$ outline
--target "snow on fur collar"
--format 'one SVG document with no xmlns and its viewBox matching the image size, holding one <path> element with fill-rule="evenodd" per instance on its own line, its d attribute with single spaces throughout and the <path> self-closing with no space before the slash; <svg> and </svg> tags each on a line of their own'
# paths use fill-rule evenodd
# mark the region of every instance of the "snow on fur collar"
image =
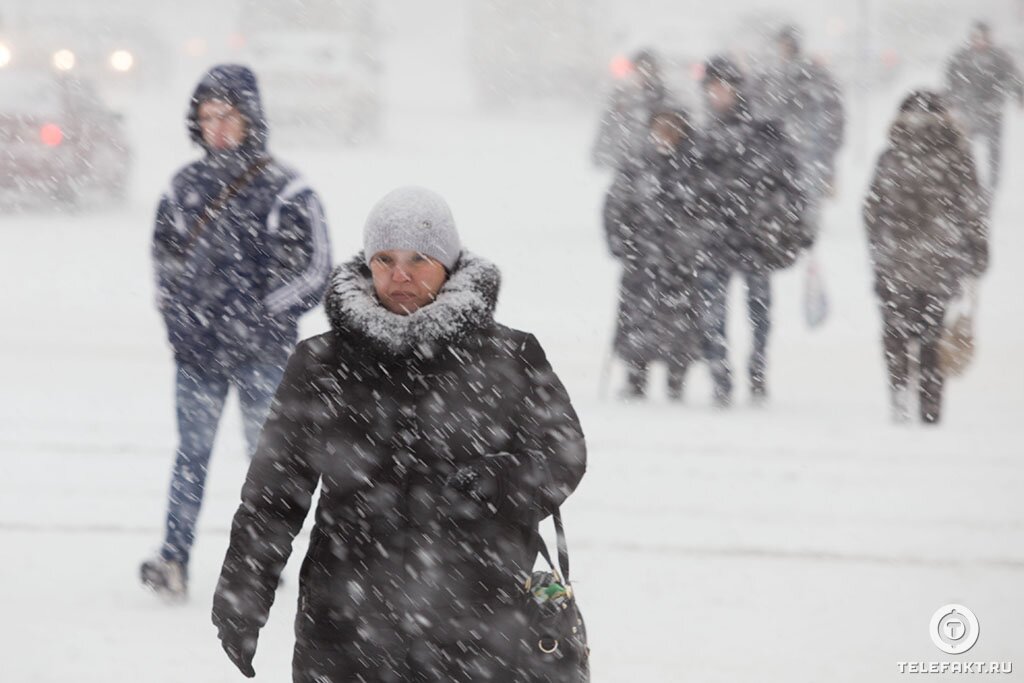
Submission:
<svg viewBox="0 0 1024 683">
<path fill-rule="evenodd" d="M 402 315 L 390 312 L 380 303 L 374 290 L 372 276 L 361 253 L 334 270 L 325 299 L 325 306 L 332 328 L 338 333 L 357 336 L 373 349 L 386 356 L 401 357 L 415 353 L 431 358 L 435 353 L 472 332 L 492 324 L 500 283 L 500 270 L 489 261 L 464 251 L 447 280 L 432 303 L 408 315 Z"/>
</svg>

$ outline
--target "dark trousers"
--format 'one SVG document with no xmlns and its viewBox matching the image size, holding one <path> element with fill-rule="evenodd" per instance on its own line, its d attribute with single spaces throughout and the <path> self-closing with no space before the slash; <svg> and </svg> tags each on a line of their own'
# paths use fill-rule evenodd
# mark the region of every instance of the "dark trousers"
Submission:
<svg viewBox="0 0 1024 683">
<path fill-rule="evenodd" d="M 916 341 L 920 346 L 917 354 L 919 409 L 921 419 L 926 422 L 938 422 L 941 416 L 942 393 L 944 380 L 940 363 L 939 346 L 944 327 L 943 323 L 947 301 L 933 294 L 919 291 L 895 292 L 891 290 L 881 302 L 884 329 L 883 334 L 883 343 L 889 379 L 889 385 L 894 401 L 899 393 L 910 390 L 913 359 L 911 345 Z"/>
<path fill-rule="evenodd" d="M 667 380 L 668 393 L 670 398 L 681 398 L 686 372 L 689 366 L 689 359 L 674 359 L 667 362 L 668 375 Z M 640 360 L 629 360 L 628 365 L 628 381 L 630 392 L 635 395 L 640 396 L 645 394 L 648 380 L 649 362 Z"/>
<path fill-rule="evenodd" d="M 161 551 L 162 559 L 178 561 L 187 564 L 194 539 L 195 528 L 201 506 L 209 461 L 217 429 L 229 388 L 236 387 L 241 405 L 244 433 L 250 455 L 254 452 L 260 431 L 283 373 L 286 358 L 275 361 L 246 363 L 229 369 L 212 362 L 207 364 L 178 364 L 176 378 L 176 397 L 179 444 L 172 473 L 166 522 L 166 536 Z"/>
<path fill-rule="evenodd" d="M 730 269 L 708 269 L 700 272 L 698 276 L 700 316 L 702 331 L 702 344 L 704 355 L 710 367 L 717 397 L 727 400 L 731 393 L 732 385 L 727 346 L 728 288 L 734 271 Z M 753 345 L 748 366 L 751 388 L 754 393 L 764 393 L 766 386 L 767 345 L 770 328 L 771 285 L 769 274 L 742 273 L 746 284 L 748 314 L 753 330 Z"/>
</svg>

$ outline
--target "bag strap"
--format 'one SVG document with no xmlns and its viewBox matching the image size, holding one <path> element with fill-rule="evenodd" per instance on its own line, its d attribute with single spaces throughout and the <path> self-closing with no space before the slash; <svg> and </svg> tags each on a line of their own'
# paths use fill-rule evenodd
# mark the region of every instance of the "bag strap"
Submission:
<svg viewBox="0 0 1024 683">
<path fill-rule="evenodd" d="M 228 203 L 250 184 L 269 164 L 271 160 L 268 156 L 261 156 L 252 163 L 243 173 L 222 189 L 220 193 L 214 200 L 204 208 L 198 219 L 189 231 L 187 239 L 181 250 L 182 257 L 187 255 L 194 245 L 208 224 L 216 220 L 226 207 Z"/>
<path fill-rule="evenodd" d="M 552 515 L 556 533 L 556 537 L 558 558 L 558 569 L 553 562 L 545 542 L 538 529 L 534 530 L 539 543 L 539 551 L 551 569 L 555 572 L 561 570 L 562 577 L 566 583 L 570 583 L 569 569 L 570 569 L 567 543 L 562 520 L 560 513 L 560 509 L 556 508 Z"/>
</svg>

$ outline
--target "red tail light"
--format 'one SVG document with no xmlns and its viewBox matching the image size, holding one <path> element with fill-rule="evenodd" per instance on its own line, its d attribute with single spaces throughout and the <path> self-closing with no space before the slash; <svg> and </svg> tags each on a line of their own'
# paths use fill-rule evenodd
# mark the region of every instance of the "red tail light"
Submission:
<svg viewBox="0 0 1024 683">
<path fill-rule="evenodd" d="M 48 147 L 56 147 L 62 143 L 64 136 L 62 130 L 57 124 L 51 123 L 47 123 L 40 128 L 39 134 L 41 142 Z"/>
<path fill-rule="evenodd" d="M 610 62 L 610 69 L 614 78 L 619 79 L 625 78 L 627 76 L 633 71 L 634 67 L 630 59 L 623 56 L 617 56 Z"/>
</svg>

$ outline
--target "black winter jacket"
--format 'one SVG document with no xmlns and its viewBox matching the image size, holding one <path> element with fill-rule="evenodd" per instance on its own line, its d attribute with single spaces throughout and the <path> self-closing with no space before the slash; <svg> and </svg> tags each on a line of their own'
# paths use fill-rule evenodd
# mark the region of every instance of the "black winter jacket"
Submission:
<svg viewBox="0 0 1024 683">
<path fill-rule="evenodd" d="M 499 287 L 498 269 L 484 260 L 464 253 L 435 301 L 407 317 L 390 313 L 378 303 L 362 256 L 336 269 L 325 301 L 333 331 L 301 342 L 291 358 L 244 486 L 214 603 L 213 619 L 222 628 L 255 629 L 265 624 L 279 578 L 318 484 L 321 488 L 309 549 L 301 570 L 295 665 L 296 680 L 338 681 L 371 680 L 511 681 L 523 579 L 532 569 L 536 555 L 536 526 L 575 489 L 585 470 L 585 439 L 566 392 L 534 336 L 496 324 L 492 318 Z M 486 496 L 468 496 L 454 490 L 452 476 L 468 467 L 481 476 Z"/>
<path fill-rule="evenodd" d="M 890 129 L 889 145 L 878 159 L 874 176 L 863 206 L 863 214 L 875 278 L 876 293 L 884 299 L 906 297 L 911 292 L 926 292 L 948 301 L 960 292 L 965 278 L 983 275 L 988 265 L 988 239 L 981 192 L 969 146 L 956 124 L 947 117 L 931 113 L 902 112 Z"/>
<path fill-rule="evenodd" d="M 233 103 L 245 117 L 251 130 L 240 148 L 227 152 L 206 151 L 205 156 L 178 171 L 159 203 L 155 223 L 152 250 L 156 280 L 157 303 L 177 360 L 182 363 L 229 366 L 266 359 L 282 362 L 296 343 L 299 317 L 319 303 L 330 273 L 330 248 L 327 225 L 319 197 L 300 174 L 269 157 L 266 148 L 267 126 L 255 76 L 249 69 L 232 64 L 213 67 L 196 88 L 186 122 L 194 142 L 204 145 L 198 123 L 198 107 L 203 100 L 215 96 Z M 223 190 L 261 158 L 269 159 L 265 168 L 228 203 L 218 216 L 199 230 L 195 228 Z"/>
<path fill-rule="evenodd" d="M 697 214 L 696 176 L 700 171 L 692 137 L 687 137 L 674 154 L 659 154 L 649 143 L 644 154 L 621 167 L 607 195 L 604 210 L 604 226 L 609 250 L 622 266 L 615 346 L 616 355 L 628 361 L 666 360 L 684 362 L 697 358 L 699 344 L 694 316 L 697 261 L 705 240 Z"/>
<path fill-rule="evenodd" d="M 731 113 L 721 116 L 712 116 L 699 138 L 700 161 L 704 168 L 701 211 L 706 228 L 706 266 L 716 269 L 736 269 L 746 272 L 764 272 L 791 266 L 800 250 L 810 245 L 812 238 L 809 226 L 805 222 L 806 195 L 801 186 L 799 163 L 795 146 L 780 124 L 752 117 L 742 99 Z"/>
</svg>

